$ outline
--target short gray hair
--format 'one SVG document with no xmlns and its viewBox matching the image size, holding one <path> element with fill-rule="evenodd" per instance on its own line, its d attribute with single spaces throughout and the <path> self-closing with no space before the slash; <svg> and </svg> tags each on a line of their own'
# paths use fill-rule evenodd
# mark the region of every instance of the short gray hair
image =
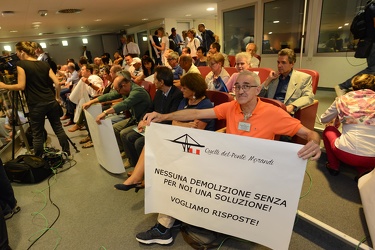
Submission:
<svg viewBox="0 0 375 250">
<path fill-rule="evenodd" d="M 260 79 L 258 75 L 259 74 L 254 73 L 253 71 L 245 70 L 241 72 L 240 72 L 237 78 L 238 80 L 238 77 L 243 76 L 249 76 L 253 78 L 256 85 L 256 86 L 260 86 Z"/>
</svg>

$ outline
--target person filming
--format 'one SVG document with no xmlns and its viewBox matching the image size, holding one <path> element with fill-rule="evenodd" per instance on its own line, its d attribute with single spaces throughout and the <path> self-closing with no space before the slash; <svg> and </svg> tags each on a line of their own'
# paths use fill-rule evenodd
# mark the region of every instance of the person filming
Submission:
<svg viewBox="0 0 375 250">
<path fill-rule="evenodd" d="M 52 128 L 58 139 L 63 152 L 70 154 L 68 138 L 63 128 L 59 117 L 62 116 L 62 110 L 57 100 L 59 96 L 60 88 L 59 82 L 56 76 L 51 69 L 48 63 L 37 60 L 35 51 L 37 47 L 36 42 L 18 42 L 15 47 L 16 49 L 16 53 L 20 61 L 17 62 L 17 83 L 12 85 L 8 85 L 0 81 L 0 89 L 5 89 L 15 91 L 24 90 L 29 111 L 29 118 L 33 139 L 34 154 L 37 156 L 42 156 L 44 152 L 43 146 L 44 140 L 44 131 L 45 117 L 47 116 Z M 53 83 L 56 85 L 56 94 L 54 90 Z"/>
</svg>

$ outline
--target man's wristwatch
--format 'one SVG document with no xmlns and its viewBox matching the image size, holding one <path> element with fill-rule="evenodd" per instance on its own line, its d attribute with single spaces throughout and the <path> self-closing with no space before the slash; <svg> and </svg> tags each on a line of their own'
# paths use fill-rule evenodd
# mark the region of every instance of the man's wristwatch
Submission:
<svg viewBox="0 0 375 250">
<path fill-rule="evenodd" d="M 105 115 L 109 115 L 108 114 L 105 109 L 103 112 Z"/>
</svg>

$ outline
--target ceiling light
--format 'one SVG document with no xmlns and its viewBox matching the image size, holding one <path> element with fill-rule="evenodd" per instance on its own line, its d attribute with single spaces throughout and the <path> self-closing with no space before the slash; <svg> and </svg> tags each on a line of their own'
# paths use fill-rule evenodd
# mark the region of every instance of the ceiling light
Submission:
<svg viewBox="0 0 375 250">
<path fill-rule="evenodd" d="M 62 42 L 63 47 L 64 46 L 68 46 L 68 41 L 64 40 Z"/>
<path fill-rule="evenodd" d="M 10 30 L 11 33 L 17 33 L 19 31 L 15 30 Z"/>
<path fill-rule="evenodd" d="M 83 45 L 84 44 L 88 44 L 88 39 L 86 38 L 82 38 Z"/>
<path fill-rule="evenodd" d="M 147 21 L 149 19 L 147 18 L 143 18 L 142 21 Z"/>
<path fill-rule="evenodd" d="M 274 32 L 270 32 L 267 34 L 272 34 Z"/>
<path fill-rule="evenodd" d="M 189 17 L 191 16 L 191 14 L 187 14 L 184 16 Z"/>
<path fill-rule="evenodd" d="M 349 24 L 350 23 L 345 23 L 344 26 L 348 26 Z"/>
<path fill-rule="evenodd" d="M 276 20 L 272 22 L 275 23 L 275 24 L 281 22 L 279 20 Z"/>
<path fill-rule="evenodd" d="M 14 11 L 2 11 L 2 16 L 9 16 L 14 15 Z"/>
<path fill-rule="evenodd" d="M 147 36 L 143 36 L 142 39 L 145 43 L 147 40 Z"/>
<path fill-rule="evenodd" d="M 79 13 L 83 10 L 79 9 L 64 9 L 57 11 L 57 13 L 64 14 L 70 14 Z"/>
<path fill-rule="evenodd" d="M 214 11 L 216 9 L 212 7 L 210 7 L 205 10 L 210 11 Z"/>
<path fill-rule="evenodd" d="M 43 49 L 47 48 L 46 43 L 42 42 L 43 43 L 39 43 Z"/>
<path fill-rule="evenodd" d="M 338 29 L 342 29 L 344 27 L 340 26 L 339 25 Z"/>
<path fill-rule="evenodd" d="M 39 25 L 43 22 L 33 22 L 32 25 Z"/>
<path fill-rule="evenodd" d="M 4 48 L 5 51 L 11 51 L 11 46 L 7 45 L 5 45 Z"/>
<path fill-rule="evenodd" d="M 102 19 L 96 19 L 93 21 L 98 22 L 102 21 Z"/>
<path fill-rule="evenodd" d="M 47 10 L 39 10 L 38 13 L 41 17 L 43 17 L 47 16 L 48 12 Z"/>
</svg>

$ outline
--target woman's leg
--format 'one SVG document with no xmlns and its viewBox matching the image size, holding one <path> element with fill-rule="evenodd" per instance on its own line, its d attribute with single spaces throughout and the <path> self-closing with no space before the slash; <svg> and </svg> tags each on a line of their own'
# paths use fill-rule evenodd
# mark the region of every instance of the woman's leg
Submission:
<svg viewBox="0 0 375 250">
<path fill-rule="evenodd" d="M 140 183 L 144 178 L 145 159 L 145 149 L 143 148 L 137 163 L 132 174 L 129 178 L 125 180 L 123 184 L 128 185 Z"/>
<path fill-rule="evenodd" d="M 329 165 L 329 168 L 336 170 L 339 170 L 340 162 L 339 158 L 337 157 L 335 153 L 337 149 L 335 145 L 335 140 L 340 137 L 341 133 L 333 126 L 327 126 L 323 132 L 323 135 L 322 135 L 325 148 Z"/>
</svg>

